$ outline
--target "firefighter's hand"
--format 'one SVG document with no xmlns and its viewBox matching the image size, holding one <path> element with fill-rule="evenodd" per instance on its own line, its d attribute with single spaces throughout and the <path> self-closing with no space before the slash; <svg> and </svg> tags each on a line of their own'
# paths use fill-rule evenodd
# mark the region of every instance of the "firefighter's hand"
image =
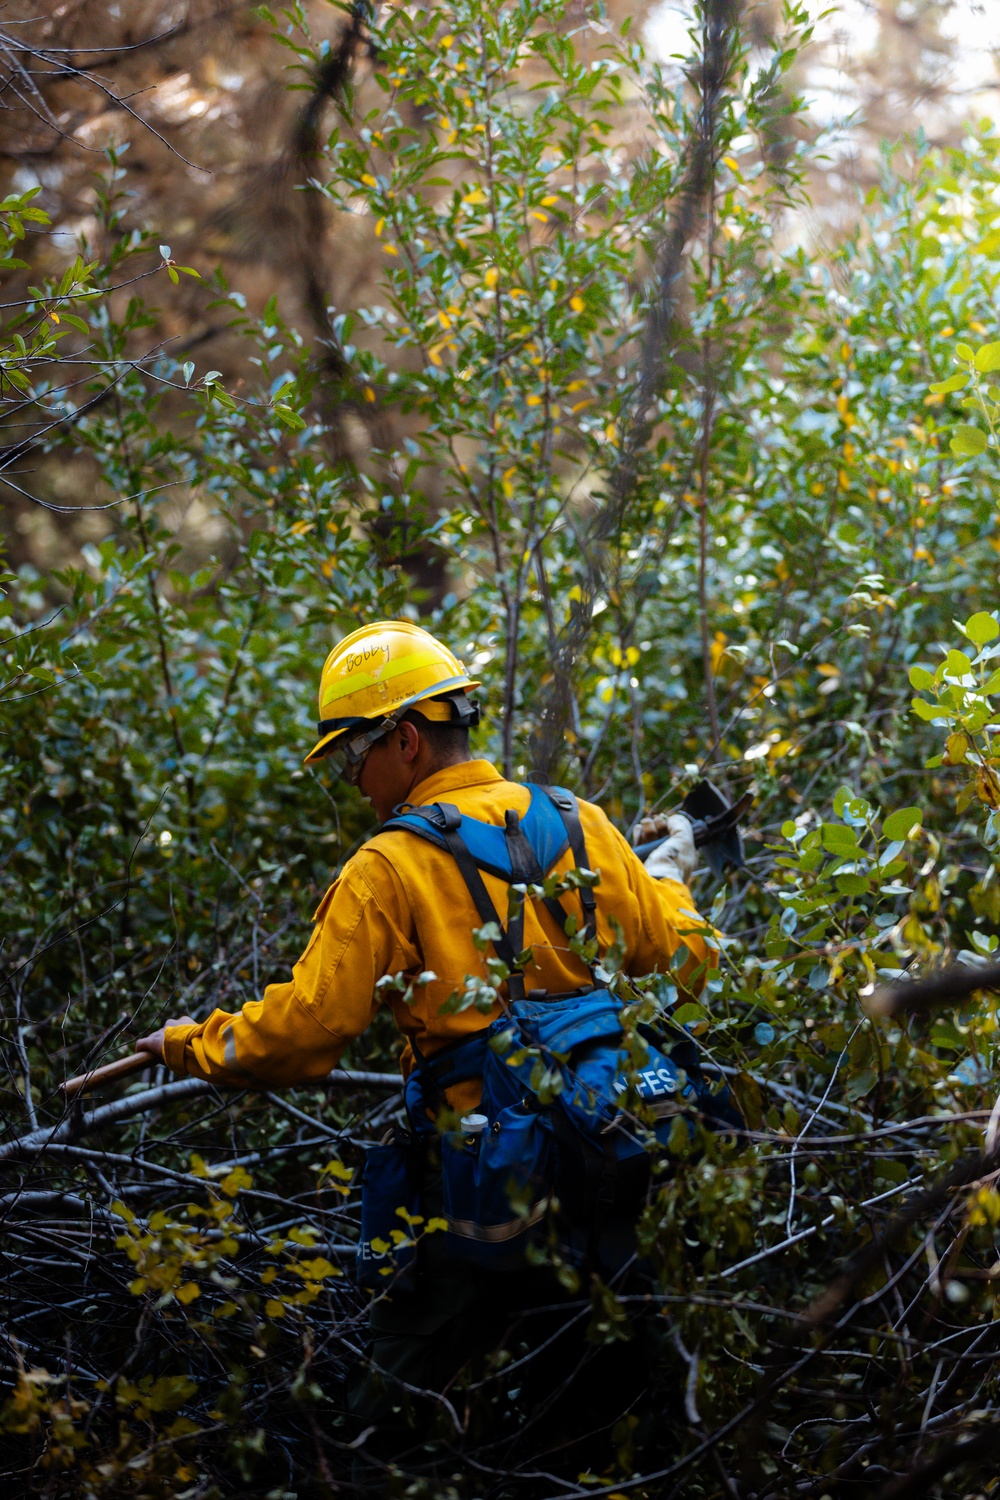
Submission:
<svg viewBox="0 0 1000 1500">
<path fill-rule="evenodd" d="M 685 884 L 689 882 L 697 864 L 691 821 L 684 814 L 676 813 L 647 818 L 638 823 L 632 833 L 635 844 L 650 842 L 657 838 L 665 839 L 649 856 L 645 863 L 647 872 L 655 878 L 677 880 Z"/>
<path fill-rule="evenodd" d="M 167 1020 L 162 1027 L 136 1042 L 136 1050 L 149 1052 L 159 1061 L 163 1061 L 163 1045 L 165 1028 L 170 1027 L 196 1023 L 194 1018 L 186 1015 L 178 1018 Z"/>
</svg>

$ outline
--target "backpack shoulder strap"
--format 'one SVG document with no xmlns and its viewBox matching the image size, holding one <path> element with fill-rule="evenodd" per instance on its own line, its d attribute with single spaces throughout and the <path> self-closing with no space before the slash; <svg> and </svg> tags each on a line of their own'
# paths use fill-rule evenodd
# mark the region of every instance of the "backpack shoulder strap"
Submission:
<svg viewBox="0 0 1000 1500">
<path fill-rule="evenodd" d="M 544 787 L 539 788 L 559 814 L 565 829 L 567 840 L 573 855 L 576 868 L 582 870 L 590 868 L 588 860 L 585 838 L 580 820 L 578 802 L 573 793 L 561 787 Z M 584 920 L 584 937 L 589 943 L 596 935 L 596 900 L 592 887 L 580 886 L 579 891 Z"/>
<path fill-rule="evenodd" d="M 483 924 L 494 926 L 498 934 L 492 941 L 496 953 L 510 971 L 507 984 L 510 1001 L 524 998 L 524 982 L 516 957 L 522 943 L 515 932 L 513 941 L 502 923 L 483 880 L 478 863 L 463 836 L 465 825 L 474 824 L 481 828 L 490 827 L 507 850 L 511 846 L 505 829 L 496 828 L 462 816 L 457 807 L 447 803 L 439 803 L 428 807 L 409 809 L 394 816 L 384 824 L 380 831 L 396 828 L 404 828 L 448 851 L 454 859 Z M 514 879 L 508 851 L 506 872 L 500 872 L 503 878 Z"/>
</svg>

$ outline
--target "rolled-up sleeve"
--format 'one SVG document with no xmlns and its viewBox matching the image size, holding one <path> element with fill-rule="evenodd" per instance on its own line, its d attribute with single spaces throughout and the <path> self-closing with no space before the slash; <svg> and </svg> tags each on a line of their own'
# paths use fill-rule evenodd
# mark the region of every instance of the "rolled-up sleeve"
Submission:
<svg viewBox="0 0 1000 1500">
<path fill-rule="evenodd" d="M 388 901 L 379 898 L 361 863 L 351 862 L 327 893 L 316 915 L 316 926 L 289 982 L 268 985 L 261 998 L 247 1003 L 236 1014 L 217 1009 L 202 1023 L 167 1028 L 164 1039 L 164 1062 L 173 1070 L 235 1087 L 255 1084 L 277 1087 L 319 1081 L 336 1066 L 347 1046 L 367 1028 L 378 1006 L 377 981 L 406 966 L 413 954 L 400 929 L 395 892 L 390 888 Z"/>
</svg>

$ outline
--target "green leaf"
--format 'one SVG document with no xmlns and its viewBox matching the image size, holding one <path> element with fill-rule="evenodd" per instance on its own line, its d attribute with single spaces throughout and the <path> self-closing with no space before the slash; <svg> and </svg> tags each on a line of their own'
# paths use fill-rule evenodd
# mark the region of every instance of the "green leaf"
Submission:
<svg viewBox="0 0 1000 1500">
<path fill-rule="evenodd" d="M 821 835 L 823 848 L 832 854 L 852 855 L 857 853 L 857 837 L 853 828 L 841 824 L 823 823 L 821 830 Z"/>
<path fill-rule="evenodd" d="M 965 630 L 970 639 L 978 646 L 984 645 L 1000 636 L 1000 626 L 994 616 L 982 610 L 974 615 L 965 623 Z M 1000 348 L 1000 344 L 994 347 Z"/>
<path fill-rule="evenodd" d="M 875 1162 L 873 1169 L 873 1174 L 876 1179 L 884 1180 L 897 1185 L 906 1181 L 908 1174 L 906 1166 L 902 1162 L 886 1159 Z"/>
<path fill-rule="evenodd" d="M 908 806 L 894 811 L 885 818 L 882 828 L 882 836 L 891 840 L 905 840 L 915 828 L 922 823 L 922 809 L 915 806 Z"/>
<path fill-rule="evenodd" d="M 305 419 L 285 403 L 275 402 L 273 409 L 280 422 L 286 427 L 293 431 L 302 431 L 306 426 Z"/>
<path fill-rule="evenodd" d="M 911 711 L 918 717 L 926 722 L 930 722 L 947 717 L 944 711 L 939 707 L 919 698 L 914 698 L 911 704 Z"/>
<path fill-rule="evenodd" d="M 1000 370 L 1000 342 L 991 342 L 977 350 L 974 359 L 975 368 L 980 373 L 988 373 L 993 371 Z"/>
<path fill-rule="evenodd" d="M 843 874 L 836 877 L 835 884 L 839 893 L 844 895 L 855 896 L 867 893 L 870 888 L 870 881 L 867 877 L 857 874 Z"/>
<path fill-rule="evenodd" d="M 703 1007 L 693 1002 L 688 1002 L 680 1007 L 671 1015 L 671 1020 L 678 1025 L 685 1025 L 691 1022 L 707 1019 L 709 1014 Z"/>
<path fill-rule="evenodd" d="M 855 794 L 853 789 L 845 785 L 841 785 L 835 794 L 833 800 L 833 809 L 838 817 L 842 817 L 844 810 L 848 803 L 855 799 Z"/>
<path fill-rule="evenodd" d="M 958 424 L 954 429 L 950 444 L 951 451 L 961 457 L 972 457 L 980 455 L 984 452 L 987 446 L 987 437 L 979 428 L 966 424 Z"/>
<path fill-rule="evenodd" d="M 948 677 L 960 679 L 972 674 L 972 664 L 970 658 L 963 652 L 953 648 L 948 653 L 945 663 L 945 673 Z"/>
<path fill-rule="evenodd" d="M 930 392 L 936 394 L 946 394 L 954 392 L 963 388 L 968 384 L 969 376 L 967 372 L 959 372 L 942 381 L 933 383 L 929 387 Z"/>
<path fill-rule="evenodd" d="M 919 690 L 928 690 L 934 687 L 934 675 L 925 668 L 915 665 L 910 668 L 908 675 L 911 686 Z"/>
<path fill-rule="evenodd" d="M 960 341 L 955 347 L 955 353 L 959 358 L 970 362 L 974 360 L 974 352 L 968 344 Z"/>
</svg>

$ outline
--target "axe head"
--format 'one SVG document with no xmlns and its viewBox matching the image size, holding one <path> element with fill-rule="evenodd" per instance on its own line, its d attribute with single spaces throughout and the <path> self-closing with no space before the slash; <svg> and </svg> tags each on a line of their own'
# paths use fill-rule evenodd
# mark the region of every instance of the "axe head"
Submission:
<svg viewBox="0 0 1000 1500">
<path fill-rule="evenodd" d="M 706 861 L 716 876 L 721 878 L 728 862 L 738 869 L 744 865 L 744 851 L 742 835 L 738 826 L 738 819 L 752 801 L 752 793 L 746 793 L 733 805 L 709 782 L 703 779 L 688 792 L 679 809 L 692 820 L 695 844 L 702 852 Z"/>
</svg>

